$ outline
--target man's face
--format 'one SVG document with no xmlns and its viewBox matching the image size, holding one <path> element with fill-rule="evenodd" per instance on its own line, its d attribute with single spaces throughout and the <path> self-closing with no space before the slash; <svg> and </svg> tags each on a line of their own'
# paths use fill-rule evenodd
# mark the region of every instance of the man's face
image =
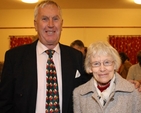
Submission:
<svg viewBox="0 0 141 113">
<path fill-rule="evenodd" d="M 60 11 L 55 5 L 47 5 L 42 8 L 39 8 L 37 16 L 35 20 L 34 21 L 34 25 L 37 32 L 39 36 L 39 40 L 47 47 L 50 49 L 53 49 L 56 45 L 59 42 L 62 29 L 62 27 L 63 21 L 61 16 Z"/>
</svg>

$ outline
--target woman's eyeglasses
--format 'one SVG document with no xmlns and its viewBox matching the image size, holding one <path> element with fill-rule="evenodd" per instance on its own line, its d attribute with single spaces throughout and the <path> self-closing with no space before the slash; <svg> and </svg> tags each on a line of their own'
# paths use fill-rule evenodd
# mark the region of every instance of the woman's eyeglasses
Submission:
<svg viewBox="0 0 141 113">
<path fill-rule="evenodd" d="M 106 60 L 103 62 L 102 63 L 104 66 L 111 66 L 112 65 L 114 61 Z M 100 67 L 101 65 L 101 62 L 95 61 L 96 62 L 92 62 L 91 65 L 93 67 Z"/>
</svg>

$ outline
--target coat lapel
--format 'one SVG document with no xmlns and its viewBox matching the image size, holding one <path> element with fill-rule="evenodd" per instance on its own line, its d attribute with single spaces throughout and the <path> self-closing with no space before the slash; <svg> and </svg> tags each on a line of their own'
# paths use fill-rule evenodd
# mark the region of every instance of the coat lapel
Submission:
<svg viewBox="0 0 141 113">
<path fill-rule="evenodd" d="M 61 54 L 61 58 L 62 74 L 62 79 L 63 93 L 63 97 L 62 95 L 63 99 L 63 111 L 61 112 L 66 113 L 70 113 L 71 108 L 70 105 L 72 106 L 72 96 L 73 86 L 74 80 L 74 76 L 76 72 L 75 73 L 75 69 L 73 69 L 73 62 L 71 58 L 70 58 L 71 56 L 67 48 L 67 47 L 64 46 L 60 44 Z"/>
</svg>

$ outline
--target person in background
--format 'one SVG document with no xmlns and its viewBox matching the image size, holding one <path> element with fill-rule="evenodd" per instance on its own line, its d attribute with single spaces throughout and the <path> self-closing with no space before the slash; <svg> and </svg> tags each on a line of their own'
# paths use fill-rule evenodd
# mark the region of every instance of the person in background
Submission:
<svg viewBox="0 0 141 113">
<path fill-rule="evenodd" d="M 141 84 L 141 49 L 137 54 L 137 59 L 138 63 L 133 65 L 130 67 L 127 75 L 127 79 L 132 80 L 136 80 L 140 82 Z"/>
<path fill-rule="evenodd" d="M 59 43 L 60 38 L 62 29 L 63 22 L 61 10 L 57 3 L 53 1 L 48 0 L 44 0 L 39 3 L 35 8 L 34 15 L 34 25 L 37 32 L 38 39 L 31 44 L 26 45 L 14 48 L 10 50 L 6 51 L 0 86 L 0 113 L 58 113 L 73 113 L 72 93 L 74 88 L 85 82 L 85 75 L 83 65 L 83 57 L 82 53 L 68 46 Z M 46 65 L 48 57 L 46 50 L 54 50 L 55 52 L 53 56 L 53 60 L 56 68 L 58 85 L 59 91 L 59 104 L 60 108 L 58 112 L 56 112 L 51 109 L 47 112 L 48 104 L 46 107 L 46 84 L 48 84 L 46 81 Z M 51 102 L 48 106 L 52 106 Z"/>
<path fill-rule="evenodd" d="M 129 60 L 129 58 L 124 52 L 120 52 L 119 54 L 122 62 L 121 61 L 121 65 L 119 69 L 119 73 L 122 77 L 126 79 L 128 72 L 129 68 L 133 65 L 132 64 Z"/>
<path fill-rule="evenodd" d="M 117 72 L 120 66 L 121 62 L 121 60 L 119 54 L 116 49 L 115 49 L 108 43 L 101 42 L 97 42 L 90 45 L 87 52 L 85 62 L 85 68 L 87 73 L 92 73 L 93 77 L 86 83 L 75 88 L 73 94 L 73 99 L 74 113 L 141 113 L 141 92 L 138 92 L 137 88 L 136 90 L 134 86 L 134 85 L 125 79 L 120 76 Z"/>
<path fill-rule="evenodd" d="M 70 44 L 70 48 L 71 47 L 81 52 L 82 52 L 82 53 L 84 57 L 84 61 L 85 59 L 86 54 L 87 52 L 87 47 L 85 47 L 83 42 L 80 40 L 75 40 Z M 87 80 L 86 81 L 90 80 L 92 76 L 92 74 L 87 74 L 86 72 L 87 79 L 86 77 Z"/>
<path fill-rule="evenodd" d="M 85 58 L 87 50 L 87 47 L 85 47 L 83 42 L 80 40 L 74 40 L 70 45 L 70 47 L 74 48 L 82 52 L 82 53 L 84 57 Z"/>
</svg>

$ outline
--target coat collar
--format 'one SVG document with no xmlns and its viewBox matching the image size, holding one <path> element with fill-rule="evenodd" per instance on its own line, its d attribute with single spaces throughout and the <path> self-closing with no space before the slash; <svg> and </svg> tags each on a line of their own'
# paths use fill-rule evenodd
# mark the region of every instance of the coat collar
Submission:
<svg viewBox="0 0 141 113">
<path fill-rule="evenodd" d="M 115 88 L 115 92 L 133 92 L 133 91 L 135 88 L 133 84 L 132 84 L 128 81 L 124 79 L 117 73 L 115 75 L 115 85 L 116 83 Z M 83 88 L 82 89 L 80 93 L 81 95 L 85 95 L 89 93 L 93 93 L 96 92 L 96 88 L 94 86 L 94 78 L 92 77 L 88 82 L 82 85 Z"/>
</svg>

